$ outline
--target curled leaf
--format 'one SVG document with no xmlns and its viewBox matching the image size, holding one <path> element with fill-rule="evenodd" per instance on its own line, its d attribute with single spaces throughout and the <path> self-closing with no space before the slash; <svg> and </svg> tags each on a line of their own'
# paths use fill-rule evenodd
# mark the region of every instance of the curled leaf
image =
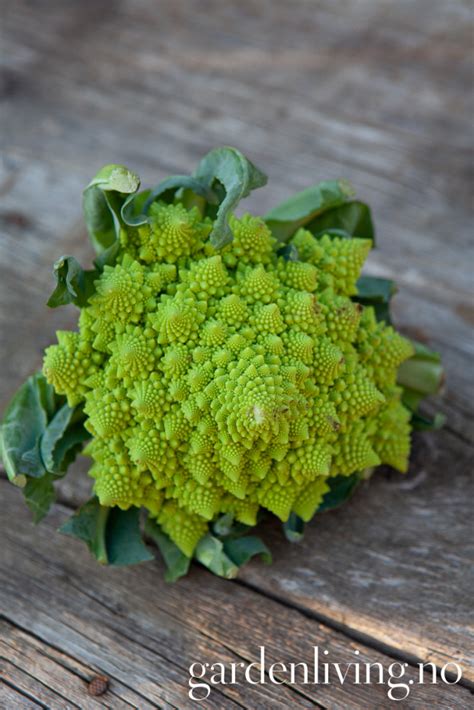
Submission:
<svg viewBox="0 0 474 710">
<path fill-rule="evenodd" d="M 57 284 L 47 303 L 48 306 L 52 308 L 72 303 L 81 308 L 86 306 L 89 298 L 94 293 L 94 282 L 98 276 L 97 270 L 84 270 L 74 256 L 63 256 L 54 263 L 53 271 L 57 281 Z"/>
<path fill-rule="evenodd" d="M 249 535 L 232 539 L 228 539 L 223 542 L 223 549 L 228 558 L 239 567 L 247 563 L 253 557 L 257 555 L 261 557 L 265 564 L 270 564 L 272 560 L 270 551 L 260 538 L 256 536 Z"/>
<path fill-rule="evenodd" d="M 369 239 L 375 242 L 375 232 L 370 209 L 367 204 L 354 200 L 327 210 L 310 221 L 305 227 L 317 237 L 327 234 L 331 236 L 341 236 L 346 238 L 355 237 Z"/>
<path fill-rule="evenodd" d="M 238 566 L 229 558 L 225 552 L 223 542 L 209 533 L 199 541 L 195 551 L 194 556 L 203 566 L 207 567 L 210 571 L 219 576 L 229 579 L 235 578 L 238 573 Z"/>
<path fill-rule="evenodd" d="M 59 440 L 60 440 L 69 424 L 74 410 L 65 403 L 56 413 L 47 426 L 41 438 L 40 451 L 42 460 L 46 469 L 51 473 L 56 470 L 56 463 L 54 457 L 54 450 Z"/>
<path fill-rule="evenodd" d="M 230 147 L 222 147 L 210 151 L 200 162 L 194 176 L 206 189 L 216 191 L 218 186 L 223 190 L 223 195 L 216 213 L 210 240 L 215 249 L 221 248 L 232 241 L 233 235 L 228 223 L 229 216 L 236 207 L 240 200 L 247 196 L 253 190 L 266 184 L 268 178 L 238 150 Z"/>
<path fill-rule="evenodd" d="M 113 264 L 118 254 L 120 231 L 122 227 L 121 220 L 121 209 L 128 196 L 133 195 L 137 192 L 140 184 L 140 178 L 135 173 L 124 166 L 112 164 L 103 167 L 88 185 L 83 194 L 83 213 L 86 226 L 93 246 L 98 256 L 95 261 L 96 266 L 101 271 L 106 264 Z"/>
<path fill-rule="evenodd" d="M 286 241 L 300 228 L 314 221 L 316 217 L 333 208 L 342 205 L 355 193 L 349 182 L 342 180 L 331 180 L 321 182 L 296 194 L 267 213 L 264 219 L 274 235 L 281 241 Z M 334 227 L 339 226 L 335 223 Z"/>
</svg>

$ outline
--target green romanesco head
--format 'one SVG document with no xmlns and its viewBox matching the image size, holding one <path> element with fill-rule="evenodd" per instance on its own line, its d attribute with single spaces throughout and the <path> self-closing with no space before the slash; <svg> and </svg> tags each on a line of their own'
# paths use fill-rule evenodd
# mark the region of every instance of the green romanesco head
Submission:
<svg viewBox="0 0 474 710">
<path fill-rule="evenodd" d="M 208 241 L 210 225 L 195 208 L 157 203 L 152 207 L 147 225 L 121 233 L 121 251 L 115 267 L 105 266 L 87 307 L 82 310 L 77 333 L 58 332 L 58 343 L 45 350 L 44 373 L 57 392 L 66 395 L 71 406 L 83 402 L 92 439 L 86 451 L 95 460 L 90 472 L 95 481 L 95 492 L 104 506 L 145 506 L 175 543 L 189 556 L 210 522 L 223 512 L 248 525 L 254 524 L 260 506 L 286 521 L 292 511 L 306 521 L 312 517 L 328 488 L 328 477 L 346 475 L 384 463 L 406 471 L 410 435 L 409 414 L 402 404 L 396 377 L 398 366 L 413 353 L 411 344 L 383 322 L 378 322 L 371 307 L 364 308 L 350 299 L 371 244 L 370 240 L 323 236 L 318 238 L 301 228 L 291 239 L 300 260 L 291 262 L 278 255 L 277 244 L 263 220 L 249 215 L 230 218 L 234 241 L 217 253 Z"/>
</svg>

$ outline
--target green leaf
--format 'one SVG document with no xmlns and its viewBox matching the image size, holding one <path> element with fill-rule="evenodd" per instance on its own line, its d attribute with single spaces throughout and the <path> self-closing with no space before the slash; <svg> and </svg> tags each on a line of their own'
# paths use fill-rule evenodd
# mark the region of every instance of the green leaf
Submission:
<svg viewBox="0 0 474 710">
<path fill-rule="evenodd" d="M 67 399 L 63 396 L 56 395 L 53 386 L 49 384 L 40 370 L 36 375 L 36 386 L 38 395 L 38 399 L 45 413 L 48 423 L 52 418 L 57 410 Z"/>
<path fill-rule="evenodd" d="M 446 421 L 446 417 L 444 414 L 440 413 L 435 414 L 432 418 L 414 411 L 411 418 L 411 424 L 414 430 L 421 431 L 430 431 L 442 429 Z"/>
<path fill-rule="evenodd" d="M 172 203 L 179 192 L 188 190 L 212 204 L 217 202 L 217 198 L 213 191 L 201 181 L 194 177 L 190 176 L 177 175 L 170 177 L 159 183 L 157 187 L 129 196 L 125 201 L 121 209 L 121 215 L 123 222 L 129 226 L 136 227 L 147 223 L 148 219 L 148 212 L 151 205 L 158 200 L 168 203 Z"/>
<path fill-rule="evenodd" d="M 174 582 L 179 578 L 187 574 L 190 565 L 191 559 L 184 554 L 170 539 L 160 528 L 156 522 L 150 518 L 148 518 L 145 525 L 145 534 L 149 536 L 158 547 L 165 563 L 167 570 L 165 574 L 165 580 L 168 582 Z"/>
<path fill-rule="evenodd" d="M 391 323 L 390 312 L 390 302 L 392 297 L 396 292 L 396 286 L 394 281 L 384 278 L 369 276 L 361 276 L 357 282 L 357 295 L 353 296 L 352 300 L 366 306 L 370 306 L 374 309 L 377 320 L 384 321 L 389 324 Z"/>
<path fill-rule="evenodd" d="M 239 567 L 247 563 L 253 556 L 260 555 L 265 564 L 270 564 L 272 560 L 270 551 L 260 538 L 253 536 L 244 536 L 233 539 L 226 539 L 223 543 L 223 549 L 228 558 Z"/>
<path fill-rule="evenodd" d="M 109 565 L 122 566 L 136 564 L 141 562 L 153 560 L 154 556 L 146 546 L 143 541 L 140 529 L 140 510 L 137 508 L 130 508 L 125 511 L 115 507 L 110 510 L 106 531 L 106 546 Z"/>
<path fill-rule="evenodd" d="M 68 407 L 63 397 L 55 396 L 53 387 L 48 384 L 42 373 L 35 373 L 19 389 L 8 406 L 0 430 L 0 451 L 9 479 L 14 483 L 22 487 L 26 502 L 32 511 L 36 523 L 46 514 L 54 498 L 53 480 L 59 476 L 75 458 L 84 440 L 91 435 L 83 428 L 82 413 Z"/>
<path fill-rule="evenodd" d="M 287 244 L 277 250 L 277 255 L 283 257 L 287 261 L 298 261 L 299 257 L 297 249 L 294 244 Z"/>
<path fill-rule="evenodd" d="M 93 555 L 100 563 L 107 564 L 108 560 L 106 542 L 106 529 L 108 517 L 111 509 L 101 506 L 98 499 L 94 497 L 80 507 L 59 529 L 60 532 L 77 538 L 85 542 Z"/>
<path fill-rule="evenodd" d="M 41 521 L 47 513 L 55 498 L 55 492 L 53 484 L 54 476 L 48 473 L 40 478 L 29 478 L 23 490 L 25 500 L 33 515 L 33 519 L 35 524 Z"/>
<path fill-rule="evenodd" d="M 9 479 L 18 484 L 25 483 L 24 476 L 29 475 L 41 476 L 45 473 L 45 469 L 39 470 L 33 475 L 31 469 L 31 452 L 37 450 L 40 438 L 47 427 L 47 413 L 44 408 L 45 394 L 46 387 L 44 377 L 40 372 L 28 378 L 17 391 L 7 408 L 0 429 L 0 453 Z"/>
<path fill-rule="evenodd" d="M 236 521 L 230 512 L 219 517 L 212 525 L 212 528 L 214 535 L 220 538 L 236 537 L 240 536 L 250 529 L 251 526 Z"/>
<path fill-rule="evenodd" d="M 283 529 L 286 539 L 292 542 L 297 542 L 303 539 L 304 533 L 305 523 L 299 516 L 292 512 L 289 517 L 287 521 L 283 525 Z"/>
<path fill-rule="evenodd" d="M 69 466 L 75 459 L 77 455 L 81 450 L 84 442 L 91 438 L 91 434 L 85 429 L 82 422 L 68 427 L 62 437 L 56 444 L 53 451 L 54 465 L 54 471 L 56 475 L 66 471 Z"/>
<path fill-rule="evenodd" d="M 325 494 L 317 512 L 324 512 L 338 507 L 347 501 L 353 494 L 363 477 L 359 471 L 348 476 L 340 475 L 328 478 L 327 480 L 330 490 Z"/>
<path fill-rule="evenodd" d="M 419 342 L 412 341 L 416 353 L 399 367 L 397 375 L 397 383 L 403 388 L 402 403 L 412 412 L 411 424 L 415 430 L 432 430 L 442 428 L 447 418 L 441 413 L 436 414 L 433 418 L 427 417 L 417 411 L 422 401 L 428 396 L 438 394 L 442 387 L 444 380 L 444 373 L 440 354 L 431 350 Z"/>
<path fill-rule="evenodd" d="M 124 166 L 112 164 L 103 167 L 84 190 L 83 197 L 83 212 L 86 225 L 92 243 L 98 255 L 102 255 L 105 251 L 109 255 L 104 263 L 104 259 L 98 260 L 102 265 L 112 258 L 113 253 L 117 251 L 118 239 L 120 228 L 120 211 L 123 203 L 128 195 L 136 193 L 140 184 L 140 179 L 136 174 Z"/>
<path fill-rule="evenodd" d="M 38 438 L 35 442 L 32 448 L 23 454 L 21 459 L 22 465 L 22 474 L 29 477 L 38 478 L 42 477 L 47 472 L 42 459 L 40 447 L 41 438 Z"/>
<path fill-rule="evenodd" d="M 145 205 L 152 190 L 148 189 L 138 193 L 130 194 L 122 204 L 120 212 L 123 221 L 127 226 L 136 227 L 143 225 L 148 221 L 148 217 L 145 211 Z"/>
<path fill-rule="evenodd" d="M 77 510 L 74 515 L 60 528 L 60 532 L 73 536 L 85 542 L 94 556 L 100 563 L 118 566 L 134 564 L 153 559 L 153 556 L 144 544 L 141 536 L 139 520 L 139 509 L 134 508 L 124 511 L 118 508 L 110 508 L 101 505 L 95 496 Z"/>
<path fill-rule="evenodd" d="M 384 278 L 369 276 L 361 276 L 357 282 L 357 295 L 355 298 L 361 302 L 366 303 L 371 303 L 375 302 L 388 303 L 396 291 L 396 286 L 394 281 Z"/>
<path fill-rule="evenodd" d="M 200 162 L 194 176 L 206 189 L 212 190 L 221 196 L 210 238 L 211 243 L 215 249 L 221 248 L 232 241 L 233 236 L 227 220 L 240 201 L 253 190 L 266 184 L 268 178 L 236 149 L 231 147 L 222 147 L 210 151 Z"/>
<path fill-rule="evenodd" d="M 40 448 L 41 458 L 46 469 L 51 473 L 55 472 L 57 467 L 54 457 L 54 450 L 57 444 L 65 432 L 70 422 L 74 410 L 68 404 L 64 404 L 56 413 L 47 426 L 41 438 Z"/>
<path fill-rule="evenodd" d="M 98 272 L 94 270 L 84 270 L 73 256 L 63 256 L 53 264 L 53 272 L 56 278 L 57 282 L 56 286 L 47 303 L 49 307 L 54 308 L 72 303 L 81 308 L 86 306 L 89 298 L 94 292 L 94 282 L 98 277 Z"/>
<path fill-rule="evenodd" d="M 144 211 L 147 212 L 152 203 L 158 200 L 168 203 L 173 202 L 178 192 L 188 190 L 196 195 L 205 199 L 209 204 L 217 204 L 217 197 L 213 190 L 203 181 L 192 176 L 177 175 L 168 178 L 163 181 L 155 188 L 151 190 L 144 207 Z"/>
<path fill-rule="evenodd" d="M 418 394 L 421 398 L 438 393 L 443 383 L 444 377 L 444 373 L 440 355 L 418 342 L 412 341 L 416 353 L 399 367 L 397 379 L 398 384 Z"/>
<path fill-rule="evenodd" d="M 368 239 L 375 243 L 375 232 L 370 209 L 367 204 L 359 201 L 351 201 L 335 207 L 324 212 L 308 223 L 305 228 L 311 232 L 317 237 L 327 234 L 331 236 L 356 237 Z"/>
<path fill-rule="evenodd" d="M 210 571 L 219 576 L 229 579 L 235 578 L 238 573 L 238 566 L 225 554 L 223 542 L 210 534 L 208 534 L 201 539 L 196 548 L 194 556 L 203 566 L 207 567 Z"/>
<path fill-rule="evenodd" d="M 333 180 L 329 181 L 323 181 L 298 193 L 282 203 L 269 212 L 264 219 L 274 235 L 281 241 L 286 241 L 300 228 L 314 221 L 316 217 L 329 210 L 345 203 L 354 193 L 353 189 L 347 181 L 341 180 Z"/>
</svg>

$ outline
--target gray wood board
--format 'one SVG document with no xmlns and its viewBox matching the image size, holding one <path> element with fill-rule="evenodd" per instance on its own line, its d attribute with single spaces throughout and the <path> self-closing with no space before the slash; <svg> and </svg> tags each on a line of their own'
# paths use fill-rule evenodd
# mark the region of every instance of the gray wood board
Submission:
<svg viewBox="0 0 474 710">
<path fill-rule="evenodd" d="M 386 671 L 395 658 L 355 641 L 298 611 L 237 584 L 216 578 L 203 569 L 194 568 L 189 576 L 172 586 L 164 582 L 161 562 L 126 568 L 102 568 L 91 559 L 83 544 L 55 533 L 71 511 L 57 505 L 44 523 L 33 532 L 28 514 L 15 490 L 5 481 L 0 481 L 0 491 L 11 517 L 2 516 L 0 523 L 3 562 L 0 574 L 0 602 L 4 616 L 2 654 L 6 659 L 5 675 L 10 684 L 47 706 L 63 708 L 62 695 L 72 706 L 98 708 L 102 702 L 111 707 L 195 707 L 188 697 L 189 665 L 194 662 L 248 663 L 259 659 L 259 646 L 265 646 L 267 668 L 272 662 L 306 662 L 311 667 L 314 645 L 328 652 L 327 658 L 345 664 L 354 660 L 357 649 L 360 664 L 380 662 Z M 339 685 L 332 676 L 330 685 L 272 685 L 266 676 L 265 686 L 245 684 L 214 687 L 205 707 L 287 708 L 292 707 L 355 708 L 386 707 L 388 688 L 377 684 Z M 469 708 L 470 690 L 459 685 L 417 684 L 418 670 L 407 663 L 405 682 L 414 681 L 408 702 L 396 703 L 400 708 L 452 707 Z M 88 700 L 85 683 L 97 673 L 111 678 L 108 694 Z M 31 675 L 31 682 L 25 681 L 25 674 Z"/>
</svg>

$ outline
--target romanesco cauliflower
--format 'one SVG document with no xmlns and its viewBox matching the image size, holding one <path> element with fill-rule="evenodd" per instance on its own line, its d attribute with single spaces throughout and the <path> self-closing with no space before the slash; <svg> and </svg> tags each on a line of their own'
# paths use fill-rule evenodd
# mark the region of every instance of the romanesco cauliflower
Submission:
<svg viewBox="0 0 474 710">
<path fill-rule="evenodd" d="M 208 241 L 211 221 L 201 218 L 197 209 L 155 202 L 149 225 L 124 231 L 116 266 L 106 266 L 95 284 L 96 291 L 81 314 L 78 333 L 58 332 L 58 343 L 46 349 L 43 371 L 49 383 L 73 405 L 83 400 L 87 419 L 85 427 L 94 436 L 85 451 L 95 461 L 90 471 L 100 503 L 105 506 L 144 506 L 188 557 L 207 530 L 207 523 L 225 512 L 246 525 L 254 525 L 261 506 L 285 522 L 292 511 L 308 522 L 328 488 L 328 477 L 353 473 L 385 462 L 405 472 L 409 450 L 410 415 L 401 402 L 401 390 L 396 384 L 397 367 L 414 353 L 411 344 L 386 323 L 376 321 L 373 309 L 350 301 L 371 243 L 370 239 L 318 238 L 302 228 L 291 239 L 302 260 L 291 261 L 278 254 L 276 240 L 262 219 L 249 215 L 230 218 L 234 241 L 217 252 Z"/>
<path fill-rule="evenodd" d="M 161 550 L 172 580 L 185 573 L 193 556 L 214 572 L 230 578 L 254 554 L 270 557 L 260 538 L 247 534 L 265 509 L 281 520 L 289 540 L 296 540 L 315 513 L 342 503 L 375 466 L 386 463 L 403 472 L 407 469 L 411 428 L 437 426 L 416 412 L 423 397 L 437 391 L 443 374 L 438 355 L 398 334 L 390 324 L 389 305 L 393 282 L 359 275 L 375 238 L 369 207 L 356 199 L 345 181 L 325 181 L 294 196 L 263 217 L 234 213 L 240 199 L 267 182 L 265 176 L 235 148 L 220 148 L 205 155 L 192 176 L 173 176 L 152 189 L 138 192 L 139 177 L 123 166 L 105 166 L 84 191 L 84 217 L 97 256 L 92 270 L 84 270 L 72 256 L 61 257 L 53 266 L 58 283 L 47 304 L 53 307 L 72 302 L 81 309 L 77 332 L 58 331 L 56 343 L 45 350 L 43 371 L 28 378 L 11 401 L 0 428 L 0 452 L 9 478 L 21 487 L 37 522 L 44 516 L 56 496 L 54 487 L 87 440 L 84 452 L 91 457 L 94 494 L 61 529 L 85 541 L 98 561 L 125 565 L 151 559 L 140 531 L 140 508 L 149 511 L 145 531 Z"/>
</svg>

